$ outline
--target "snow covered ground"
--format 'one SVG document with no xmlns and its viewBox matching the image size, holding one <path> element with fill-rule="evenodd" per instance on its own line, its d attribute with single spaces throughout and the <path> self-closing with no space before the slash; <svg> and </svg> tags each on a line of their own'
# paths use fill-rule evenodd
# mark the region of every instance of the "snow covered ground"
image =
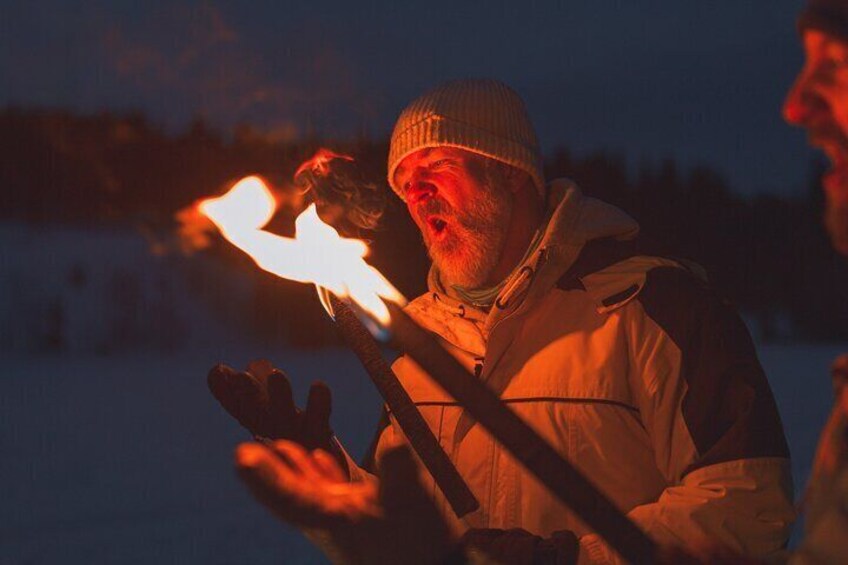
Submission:
<svg viewBox="0 0 848 565">
<path fill-rule="evenodd" d="M 848 345 L 827 345 L 761 346 L 758 351 L 776 398 L 791 451 L 796 488 L 796 497 L 800 495 L 809 475 L 812 460 L 820 431 L 832 407 L 832 388 L 829 376 L 829 367 L 834 358 L 840 354 L 848 352 Z"/>
<path fill-rule="evenodd" d="M 251 359 L 266 357 L 289 372 L 301 400 L 312 380 L 319 377 L 329 383 L 335 395 L 334 428 L 351 453 L 358 459 L 369 445 L 378 416 L 379 400 L 363 370 L 347 350 L 295 351 L 282 348 L 271 352 L 225 341 L 254 300 L 249 279 L 227 276 L 227 266 L 201 260 L 150 254 L 151 242 L 134 230 L 50 228 L 0 222 L 0 458 L 0 565 L 200 563 L 205 564 L 321 563 L 323 558 L 298 533 L 277 522 L 249 497 L 232 472 L 232 448 L 248 436 L 217 404 L 206 389 L 206 371 L 218 361 L 242 368 Z M 792 452 L 797 493 L 806 482 L 817 437 L 831 405 L 828 363 L 846 347 L 819 345 L 768 345 L 759 349 L 780 408 Z"/>
<path fill-rule="evenodd" d="M 122 354 L 118 356 L 19 357 L 5 360 L 0 387 L 0 565 L 36 564 L 263 563 L 322 563 L 321 557 L 298 534 L 280 524 L 250 499 L 235 477 L 231 465 L 232 446 L 247 436 L 207 394 L 205 371 L 218 361 L 241 367 L 252 358 L 267 357 L 287 370 L 301 399 L 313 377 L 325 379 L 335 391 L 334 427 L 357 458 L 369 445 L 380 401 L 350 353 L 339 349 L 310 352 L 260 351 L 234 345 L 175 354 Z M 827 364 L 842 348 L 836 345 L 763 346 L 761 354 L 780 407 L 795 461 L 796 483 L 803 486 L 819 431 L 831 404 Z"/>
<path fill-rule="evenodd" d="M 0 564 L 195 563 L 321 563 L 320 557 L 299 535 L 276 522 L 247 495 L 232 471 L 232 447 L 248 438 L 206 391 L 205 372 L 218 360 L 242 367 L 252 358 L 267 357 L 286 368 L 301 399 L 313 378 L 322 378 L 331 384 L 338 400 L 333 420 L 346 444 L 355 455 L 365 452 L 379 414 L 379 399 L 352 356 L 342 350 L 309 353 L 265 352 L 225 348 L 171 356 L 71 357 L 6 359 L 0 385 Z"/>
</svg>

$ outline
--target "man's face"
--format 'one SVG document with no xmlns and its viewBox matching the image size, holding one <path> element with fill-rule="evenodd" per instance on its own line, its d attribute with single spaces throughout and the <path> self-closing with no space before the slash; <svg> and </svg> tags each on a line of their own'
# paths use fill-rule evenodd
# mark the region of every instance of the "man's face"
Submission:
<svg viewBox="0 0 848 565">
<path fill-rule="evenodd" d="M 420 150 L 406 157 L 395 171 L 394 181 L 405 199 L 410 214 L 422 234 L 428 253 L 447 283 L 476 289 L 485 284 L 498 263 L 504 244 L 512 212 L 513 199 L 507 181 L 499 174 L 503 169 L 497 162 L 461 149 L 450 147 L 440 147 Z"/>
<path fill-rule="evenodd" d="M 848 253 L 848 43 L 818 30 L 811 29 L 804 32 L 803 40 L 806 57 L 805 63 L 786 99 L 783 110 L 784 117 L 789 123 L 803 127 L 807 130 L 810 143 L 821 148 L 831 160 L 832 168 L 824 178 L 824 186 L 828 200 L 827 220 L 834 242 L 841 251 Z"/>
</svg>

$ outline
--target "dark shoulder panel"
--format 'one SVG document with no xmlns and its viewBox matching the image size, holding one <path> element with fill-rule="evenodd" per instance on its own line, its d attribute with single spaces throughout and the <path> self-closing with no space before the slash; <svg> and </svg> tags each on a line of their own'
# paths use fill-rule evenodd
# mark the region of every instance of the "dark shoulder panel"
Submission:
<svg viewBox="0 0 848 565">
<path fill-rule="evenodd" d="M 682 351 L 681 375 L 688 387 L 683 403 L 683 417 L 696 446 L 699 458 L 687 471 L 721 462 L 754 457 L 789 457 L 788 448 L 774 398 L 747 329 L 735 309 L 701 281 L 683 269 L 664 267 L 650 270 L 645 286 L 638 297 L 648 316 L 656 322 Z"/>
<path fill-rule="evenodd" d="M 650 239 L 640 235 L 632 240 L 619 240 L 612 238 L 606 238 L 589 241 L 583 248 L 575 261 L 559 280 L 556 286 L 562 290 L 585 290 L 580 279 L 586 276 L 604 269 L 627 259 L 638 256 L 651 256 L 673 258 L 667 249 Z"/>
</svg>

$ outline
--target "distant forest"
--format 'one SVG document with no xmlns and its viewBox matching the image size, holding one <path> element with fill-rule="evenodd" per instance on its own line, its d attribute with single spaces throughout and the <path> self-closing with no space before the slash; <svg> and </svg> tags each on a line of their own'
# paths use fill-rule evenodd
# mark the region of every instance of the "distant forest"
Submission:
<svg viewBox="0 0 848 565">
<path fill-rule="evenodd" d="M 59 110 L 9 108 L 0 112 L 0 220 L 35 224 L 129 228 L 165 237 L 176 232 L 175 213 L 199 198 L 220 192 L 228 183 L 247 174 L 260 174 L 277 186 L 286 186 L 298 165 L 322 146 L 353 155 L 368 178 L 384 186 L 386 141 L 306 139 L 295 142 L 273 139 L 246 125 L 225 134 L 211 129 L 199 119 L 182 133 L 168 134 L 139 114 L 78 115 Z M 634 173 L 623 155 L 601 152 L 578 158 L 561 148 L 546 159 L 547 178 L 570 177 L 588 194 L 620 206 L 638 220 L 646 234 L 667 244 L 676 254 L 696 260 L 706 267 L 716 287 L 756 321 L 763 338 L 848 339 L 848 261 L 833 253 L 821 224 L 820 170 L 811 165 L 809 188 L 805 196 L 791 199 L 764 195 L 748 198 L 735 194 L 720 175 L 706 167 L 681 170 L 671 159 L 642 166 Z M 253 330 L 261 336 L 292 335 L 308 346 L 327 339 L 327 322 L 314 303 L 312 289 L 255 273 L 259 289 Z M 428 263 L 416 230 L 398 199 L 388 198 L 382 227 L 373 233 L 372 262 L 409 297 L 422 292 Z M 220 243 L 202 252 L 204 256 L 249 270 L 247 259 Z M 279 221 L 281 230 L 290 230 L 293 214 Z M 288 328 L 296 319 L 299 329 Z"/>
</svg>

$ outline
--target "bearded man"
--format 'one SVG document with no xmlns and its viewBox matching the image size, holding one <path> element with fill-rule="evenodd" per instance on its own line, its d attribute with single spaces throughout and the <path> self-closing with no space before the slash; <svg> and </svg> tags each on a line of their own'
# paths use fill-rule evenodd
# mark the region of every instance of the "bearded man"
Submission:
<svg viewBox="0 0 848 565">
<path fill-rule="evenodd" d="M 810 0 L 798 21 L 805 53 L 805 63 L 788 94 L 783 111 L 786 121 L 807 129 L 810 143 L 821 148 L 831 161 L 832 169 L 822 178 L 825 195 L 825 223 L 835 249 L 848 256 L 848 0 Z M 833 364 L 834 408 L 820 438 L 812 475 L 805 498 L 805 536 L 800 548 L 793 557 L 793 563 L 848 563 L 848 544 L 844 535 L 848 528 L 848 355 L 843 355 Z"/>
<path fill-rule="evenodd" d="M 769 556 L 784 547 L 794 516 L 787 447 L 775 402 L 746 328 L 732 308 L 709 287 L 699 266 L 664 254 L 641 239 L 638 224 L 622 211 L 585 195 L 568 179 L 545 183 L 537 139 L 521 98 L 505 84 L 488 80 L 464 80 L 443 84 L 412 102 L 400 115 L 391 138 L 387 179 L 419 228 L 433 263 L 428 280 L 429 291 L 409 304 L 407 313 L 438 337 L 444 346 L 599 487 L 619 508 L 660 545 L 704 548 L 722 545 L 744 556 Z M 555 498 L 410 359 L 402 356 L 392 367 L 481 506 L 479 510 L 458 520 L 433 479 L 422 469 L 423 492 L 429 493 L 454 535 L 502 562 L 619 563 L 621 558 Z M 348 473 L 321 454 L 313 464 L 357 485 L 378 483 L 372 474 L 405 438 L 391 414 L 385 414 L 369 462 L 360 468 L 324 435 Z M 263 482 L 262 469 L 275 481 L 269 452 L 255 445 L 238 460 L 249 485 L 272 484 L 277 500 L 262 499 L 292 522 L 290 508 L 312 508 L 287 481 Z M 446 547 L 437 528 L 426 528 L 440 541 L 427 546 Z"/>
<path fill-rule="evenodd" d="M 810 143 L 821 148 L 831 161 L 832 168 L 822 180 L 826 198 L 825 223 L 835 248 L 843 254 L 848 255 L 848 3 L 844 0 L 814 0 L 809 3 L 799 20 L 806 60 L 784 103 L 783 113 L 787 122 L 806 128 Z"/>
</svg>

